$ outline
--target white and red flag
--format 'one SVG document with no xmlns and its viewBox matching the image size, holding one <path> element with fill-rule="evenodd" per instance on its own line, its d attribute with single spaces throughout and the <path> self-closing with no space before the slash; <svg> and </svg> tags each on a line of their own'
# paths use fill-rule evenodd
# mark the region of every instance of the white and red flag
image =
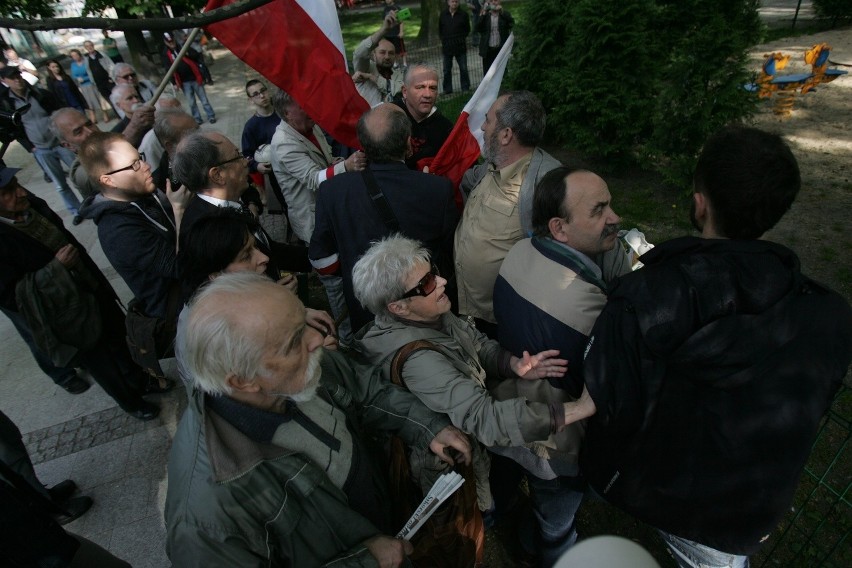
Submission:
<svg viewBox="0 0 852 568">
<path fill-rule="evenodd" d="M 236 17 L 209 25 L 206 29 L 235 55 L 258 72 L 272 83 L 289 93 L 311 118 L 337 140 L 351 147 L 360 147 L 356 133 L 357 120 L 370 107 L 359 94 L 348 72 L 342 35 L 334 0 L 274 0 L 269 3 Z M 235 0 L 209 0 L 204 10 L 209 11 L 235 2 Z"/>
<path fill-rule="evenodd" d="M 448 138 L 430 164 L 430 173 L 447 177 L 452 181 L 456 190 L 456 204 L 460 211 L 463 206 L 463 199 L 458 188 L 463 175 L 476 161 L 484 148 L 484 134 L 481 128 L 488 110 L 498 97 L 507 63 L 514 41 L 514 33 L 510 35 L 477 89 L 464 108 Z"/>
</svg>

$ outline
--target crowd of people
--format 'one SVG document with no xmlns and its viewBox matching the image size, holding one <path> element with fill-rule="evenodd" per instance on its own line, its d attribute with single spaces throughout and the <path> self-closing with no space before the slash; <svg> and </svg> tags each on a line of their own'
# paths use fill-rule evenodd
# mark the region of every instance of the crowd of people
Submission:
<svg viewBox="0 0 852 568">
<path fill-rule="evenodd" d="M 27 82 L 24 62 L 3 69 L 3 104 L 32 103 L 20 132 L 41 164 L 69 164 L 70 186 L 61 165 L 50 172 L 74 220 L 92 220 L 104 255 L 135 297 L 125 316 L 108 281 L 56 213 L 18 181 L 18 169 L 0 166 L 0 307 L 24 339 L 42 371 L 72 395 L 90 388 L 76 369 L 84 369 L 126 412 L 141 420 L 155 419 L 160 409 L 149 398 L 174 386 L 157 361 L 174 355 L 189 401 L 170 448 L 165 514 L 168 555 L 175 566 L 402 566 L 418 544 L 396 539 L 385 444 L 392 434 L 404 443 L 413 481 L 425 495 L 442 472 L 470 464 L 476 511 L 486 526 L 514 516 L 524 478 L 532 507 L 520 545 L 533 565 L 552 566 L 579 539 L 574 516 L 586 499 L 604 499 L 658 530 L 680 566 L 745 567 L 787 510 L 818 427 L 852 360 L 852 311 L 844 298 L 801 274 L 794 252 L 760 238 L 787 213 L 802 185 L 796 159 L 781 137 L 744 126 L 726 126 L 706 141 L 694 174 L 692 220 L 698 234 L 662 243 L 637 260 L 619 238 L 620 221 L 605 178 L 590 170 L 560 162 L 541 147 L 547 122 L 544 104 L 528 90 L 501 93 L 486 114 L 482 161 L 465 173 L 459 188 L 427 169 L 451 128 L 436 106 L 439 72 L 427 63 L 400 63 L 396 10 L 389 9 L 380 26 L 355 51 L 353 82 L 371 106 L 357 121 L 358 150 L 343 147 L 328 136 L 290 95 L 258 78 L 246 82 L 245 94 L 256 113 L 246 121 L 240 145 L 202 123 L 194 96 L 198 96 L 211 124 L 217 119 L 203 92 L 204 75 L 191 54 L 174 77 L 192 107 L 188 113 L 174 97 L 153 98 L 155 87 L 122 61 L 110 66 L 110 99 L 122 121 L 110 132 L 100 132 L 86 99 L 100 89 L 91 62 L 112 58 L 88 55 L 89 96 L 56 60 L 49 63 L 51 92 Z M 0 415 L 0 496 L 4 528 L 11 523 L 21 558 L 96 556 L 99 567 L 127 565 L 59 527 L 91 506 L 70 481 L 47 490 L 36 478 L 15 425 Z M 492 59 L 511 27 L 511 17 L 493 0 L 475 13 L 481 56 Z M 285 240 L 276 241 L 258 223 L 270 188 L 291 228 Z M 299 282 L 318 274 L 328 302 L 301 296 Z M 466 35 L 472 26 L 457 20 L 458 1 L 449 0 L 440 21 Z M 173 63 L 178 41 L 166 33 L 163 59 Z M 465 68 L 459 50 L 447 49 L 444 56 Z"/>
</svg>

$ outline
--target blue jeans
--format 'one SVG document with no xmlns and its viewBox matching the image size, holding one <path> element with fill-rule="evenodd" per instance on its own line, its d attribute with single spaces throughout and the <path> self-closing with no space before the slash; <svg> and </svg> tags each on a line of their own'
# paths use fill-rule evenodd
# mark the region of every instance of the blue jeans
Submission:
<svg viewBox="0 0 852 568">
<path fill-rule="evenodd" d="M 56 190 L 62 198 L 67 209 L 74 215 L 76 215 L 81 204 L 80 201 L 70 188 L 66 179 L 66 175 L 60 162 L 64 162 L 70 168 L 76 157 L 74 153 L 63 147 L 58 145 L 49 149 L 34 148 L 33 153 L 36 160 L 39 164 L 48 174 L 54 183 Z"/>
<path fill-rule="evenodd" d="M 532 524 L 532 518 L 519 526 L 519 536 L 522 546 L 527 552 L 541 555 L 540 566 L 547 568 L 553 566 L 562 555 L 576 543 L 578 537 L 575 525 L 575 516 L 585 494 L 586 483 L 582 477 L 573 477 L 561 476 L 551 480 L 541 479 L 528 472 L 512 459 L 490 452 L 491 464 L 490 480 L 498 515 L 504 515 L 511 512 L 511 505 L 518 491 L 518 485 L 524 474 L 527 479 L 532 507 L 536 522 Z"/>
<path fill-rule="evenodd" d="M 204 86 L 194 81 L 183 81 L 182 86 L 183 92 L 189 102 L 191 113 L 197 123 L 203 122 L 196 102 L 195 97 L 197 96 L 201 103 L 207 115 L 208 119 L 215 119 L 215 113 L 207 98 Z"/>
<path fill-rule="evenodd" d="M 461 90 L 466 91 L 470 89 L 470 81 L 468 73 L 467 60 L 467 52 L 466 47 L 458 50 L 455 54 L 449 53 L 443 53 L 443 93 L 451 93 L 453 90 L 452 64 L 454 56 L 458 64 L 460 74 Z"/>
<path fill-rule="evenodd" d="M 720 551 L 698 543 L 658 530 L 664 541 L 671 550 L 679 567 L 684 568 L 749 568 L 749 560 L 747 556 L 736 555 Z"/>
</svg>

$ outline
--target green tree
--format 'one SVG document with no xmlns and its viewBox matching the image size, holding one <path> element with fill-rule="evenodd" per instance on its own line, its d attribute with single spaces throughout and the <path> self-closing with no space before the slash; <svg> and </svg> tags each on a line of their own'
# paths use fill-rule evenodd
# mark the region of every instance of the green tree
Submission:
<svg viewBox="0 0 852 568">
<path fill-rule="evenodd" d="M 754 0 L 539 0 L 524 4 L 518 32 L 519 46 L 510 65 L 510 84 L 515 88 L 527 88 L 539 94 L 548 109 L 549 138 L 568 144 L 616 168 L 640 159 L 663 173 L 671 182 L 682 183 L 689 178 L 696 155 L 707 136 L 721 125 L 742 119 L 754 111 L 754 98 L 741 87 L 748 81 L 747 49 L 759 41 L 761 26 Z"/>
<path fill-rule="evenodd" d="M 656 107 L 653 116 L 652 134 L 646 146 L 646 154 L 671 182 L 682 184 L 689 179 L 699 150 L 708 136 L 723 125 L 743 119 L 755 110 L 756 98 L 742 88 L 750 79 L 747 62 L 748 48 L 759 42 L 762 28 L 757 11 L 759 0 L 717 0 L 711 4 L 701 0 L 670 0 L 659 3 L 661 7 L 655 27 L 666 32 L 659 38 L 663 43 L 658 47 L 662 61 L 656 87 Z"/>
<path fill-rule="evenodd" d="M 55 14 L 54 7 L 56 0 L 0 0 L 0 14 L 9 16 L 22 18 L 51 17 Z"/>
<path fill-rule="evenodd" d="M 820 17 L 832 19 L 834 25 L 840 19 L 848 19 L 852 18 L 852 0 L 813 0 L 813 5 L 816 12 Z"/>
<path fill-rule="evenodd" d="M 652 94 L 658 71 L 650 49 L 654 33 L 650 22 L 655 9 L 652 0 L 542 0 L 525 4 L 518 31 L 519 51 L 510 64 L 510 82 L 514 88 L 528 88 L 541 97 L 549 112 L 550 137 L 566 142 L 580 150 L 604 159 L 615 167 L 628 163 L 641 134 L 648 131 L 648 117 L 653 109 Z"/>
<path fill-rule="evenodd" d="M 445 5 L 445 0 L 421 0 L 421 28 L 415 41 L 418 46 L 423 46 L 435 44 L 438 40 L 438 22 L 439 16 Z"/>
</svg>

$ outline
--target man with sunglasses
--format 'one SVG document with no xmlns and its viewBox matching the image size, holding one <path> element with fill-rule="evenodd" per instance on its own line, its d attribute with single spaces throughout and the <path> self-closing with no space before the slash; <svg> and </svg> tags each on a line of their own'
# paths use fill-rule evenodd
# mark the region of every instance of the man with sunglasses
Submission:
<svg viewBox="0 0 852 568">
<path fill-rule="evenodd" d="M 157 89 L 156 85 L 147 79 L 140 79 L 136 71 L 131 65 L 122 62 L 115 65 L 112 72 L 112 78 L 116 85 L 130 85 L 136 90 L 141 102 L 147 102 L 151 100 Z"/>
<path fill-rule="evenodd" d="M 80 214 L 94 221 L 98 227 L 98 237 L 106 257 L 128 286 L 146 315 L 157 318 L 166 318 L 171 287 L 177 282 L 176 252 L 181 222 L 190 194 L 185 190 L 174 191 L 168 186 L 165 194 L 156 190 L 151 173 L 151 167 L 131 144 L 118 133 L 93 133 L 82 145 L 79 153 L 80 163 L 101 192 L 85 200 Z"/>
</svg>

